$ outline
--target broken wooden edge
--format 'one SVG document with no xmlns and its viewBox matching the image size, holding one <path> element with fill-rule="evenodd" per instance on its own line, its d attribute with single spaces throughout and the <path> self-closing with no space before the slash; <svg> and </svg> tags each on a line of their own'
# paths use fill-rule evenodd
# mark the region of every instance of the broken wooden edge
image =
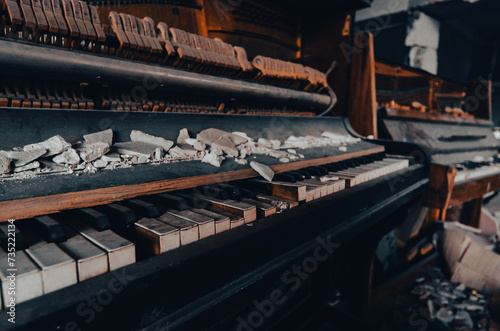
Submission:
<svg viewBox="0 0 500 331">
<path fill-rule="evenodd" d="M 65 210 L 96 206 L 129 199 L 143 195 L 150 195 L 191 188 L 211 184 L 257 177 L 257 173 L 250 168 L 233 171 L 163 180 L 144 183 L 102 188 L 91 190 L 73 192 L 0 202 L 0 222 L 4 222 L 10 219 L 22 219 L 59 212 Z M 384 146 L 378 146 L 360 151 L 314 159 L 269 166 L 275 173 L 279 173 L 297 170 L 303 168 L 337 162 L 373 154 L 385 152 Z"/>
</svg>

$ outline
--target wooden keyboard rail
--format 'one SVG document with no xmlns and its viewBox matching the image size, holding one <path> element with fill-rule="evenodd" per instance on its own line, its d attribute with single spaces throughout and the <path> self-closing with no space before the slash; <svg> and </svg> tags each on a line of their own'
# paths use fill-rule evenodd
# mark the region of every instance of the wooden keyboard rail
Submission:
<svg viewBox="0 0 500 331">
<path fill-rule="evenodd" d="M 204 185 L 250 178 L 257 176 L 253 169 L 248 168 L 226 172 L 163 180 L 144 183 L 66 193 L 30 198 L 6 201 L 0 202 L 0 222 L 4 222 L 10 219 L 21 219 L 59 212 L 65 210 L 101 205 L 133 198 L 138 196 L 164 193 L 170 191 L 186 189 Z M 345 160 L 377 153 L 385 152 L 382 145 L 355 152 L 325 157 L 282 164 L 272 165 L 271 168 L 277 173 L 281 173 Z"/>
</svg>

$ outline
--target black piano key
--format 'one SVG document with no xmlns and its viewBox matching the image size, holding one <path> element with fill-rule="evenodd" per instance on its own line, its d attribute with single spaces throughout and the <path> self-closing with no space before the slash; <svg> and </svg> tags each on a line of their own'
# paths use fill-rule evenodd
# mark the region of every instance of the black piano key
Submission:
<svg viewBox="0 0 500 331">
<path fill-rule="evenodd" d="M 296 178 L 295 180 L 294 176 L 284 173 L 280 173 L 282 174 L 276 174 L 273 179 L 273 180 L 287 182 L 294 183 L 296 182 Z"/>
<path fill-rule="evenodd" d="M 193 189 L 193 192 L 211 197 L 212 197 L 224 200 L 230 199 L 229 193 L 216 184 L 212 185 L 208 185 L 201 187 Z"/>
<path fill-rule="evenodd" d="M 234 184 L 241 188 L 239 189 L 245 189 L 264 194 L 268 195 L 272 195 L 273 194 L 273 190 L 271 185 L 266 185 L 266 184 L 259 181 L 251 180 L 252 179 L 248 180 L 244 180 L 236 182 Z"/>
<path fill-rule="evenodd" d="M 240 201 L 243 197 L 239 187 L 225 183 L 220 183 L 216 185 L 218 186 L 224 190 L 225 190 L 227 194 L 228 194 L 230 199 L 237 201 Z"/>
<path fill-rule="evenodd" d="M 133 210 L 127 207 L 118 204 L 112 203 L 114 204 L 105 205 L 94 207 L 96 209 L 107 216 L 114 228 L 114 225 L 126 227 L 131 225 L 137 221 L 137 218 Z"/>
<path fill-rule="evenodd" d="M 304 178 L 304 176 L 299 173 L 295 171 L 291 171 L 293 172 L 288 172 L 285 174 L 290 175 L 294 177 L 296 181 L 302 181 Z"/>
<path fill-rule="evenodd" d="M 311 177 L 310 173 L 301 169 L 299 170 L 294 171 L 299 174 L 305 178 L 306 179 L 311 179 Z"/>
<path fill-rule="evenodd" d="M 318 166 L 313 167 L 317 169 L 321 172 L 322 177 L 323 176 L 328 175 L 328 171 L 329 172 L 327 168 L 325 166 L 321 166 L 322 165 Z"/>
<path fill-rule="evenodd" d="M 186 200 L 173 194 L 169 193 L 160 194 L 144 197 L 143 199 L 154 204 L 158 206 L 169 208 L 181 211 L 189 209 L 189 205 Z"/>
<path fill-rule="evenodd" d="M 322 172 L 318 169 L 313 167 L 310 167 L 303 169 L 311 174 L 311 176 L 321 176 L 322 174 Z"/>
<path fill-rule="evenodd" d="M 118 203 L 118 204 L 129 208 L 133 210 L 135 214 L 150 218 L 154 218 L 159 216 L 160 214 L 159 210 L 158 209 L 154 204 L 138 199 L 132 199 L 130 200 L 125 201 Z"/>
<path fill-rule="evenodd" d="M 186 193 L 190 193 L 190 191 L 183 191 L 179 192 L 176 192 L 173 194 L 184 199 L 188 202 L 189 206 L 196 208 L 203 209 L 208 207 L 210 203 L 206 201 Z"/>
<path fill-rule="evenodd" d="M 245 198 L 256 199 L 257 197 L 257 196 L 256 192 L 253 191 L 248 189 L 240 188 L 240 191 L 243 197 Z"/>
<path fill-rule="evenodd" d="M 10 249 L 15 248 L 16 252 L 17 251 L 23 250 L 27 248 L 26 240 L 25 240 L 24 236 L 16 224 L 12 224 L 9 222 L 0 223 L 0 245 L 6 252 L 10 252 L 9 248 Z"/>
<path fill-rule="evenodd" d="M 51 217 L 46 215 L 42 216 L 38 216 L 33 219 L 29 224 L 33 226 L 33 227 L 43 238 L 47 242 L 57 242 L 66 240 L 66 235 L 64 231 L 63 226 Z"/>
<path fill-rule="evenodd" d="M 103 231 L 111 228 L 111 225 L 106 215 L 93 208 L 81 208 L 66 213 L 53 215 L 57 221 L 61 221 L 64 222 L 71 219 L 71 217 L 75 217 L 76 219 L 81 221 L 87 224 L 95 229 L 99 231 Z"/>
<path fill-rule="evenodd" d="M 341 167 L 338 164 L 334 163 L 332 164 L 330 164 L 326 165 L 327 169 L 331 172 L 336 172 L 341 171 Z"/>
</svg>

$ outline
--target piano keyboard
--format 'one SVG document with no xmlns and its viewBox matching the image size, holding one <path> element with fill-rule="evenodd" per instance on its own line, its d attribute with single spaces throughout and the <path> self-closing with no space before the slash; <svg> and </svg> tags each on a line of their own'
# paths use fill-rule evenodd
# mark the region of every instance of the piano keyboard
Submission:
<svg viewBox="0 0 500 331">
<path fill-rule="evenodd" d="M 16 242 L 27 244 L 17 246 L 16 259 L 18 288 L 22 289 L 15 302 L 19 303 L 133 263 L 149 256 L 161 254 L 237 227 L 260 220 L 316 199 L 332 195 L 343 190 L 409 167 L 409 158 L 389 157 L 380 154 L 278 174 L 271 183 L 257 178 L 198 187 L 194 189 L 140 197 L 126 201 L 100 206 L 69 211 L 16 222 L 17 228 Z M 0 275 L 3 299 L 7 299 L 8 281 L 7 255 L 4 250 L 0 250 Z M 8 224 L 0 224 L 0 231 Z M 1 239 L 2 244 L 6 239 L 5 234 Z"/>
</svg>

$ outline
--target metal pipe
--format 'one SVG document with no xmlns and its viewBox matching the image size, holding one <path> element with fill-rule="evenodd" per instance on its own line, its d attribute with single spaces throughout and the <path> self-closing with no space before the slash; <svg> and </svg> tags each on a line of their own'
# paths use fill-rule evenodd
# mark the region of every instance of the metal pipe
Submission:
<svg viewBox="0 0 500 331">
<path fill-rule="evenodd" d="M 150 64 L 78 51 L 73 51 L 50 46 L 34 44 L 22 41 L 15 41 L 0 39 L 0 69 L 2 73 L 7 74 L 21 75 L 32 78 L 78 80 L 82 82 L 113 85 L 127 85 L 135 88 L 137 93 L 143 93 L 160 88 L 170 91 L 233 98 L 256 102 L 270 102 L 282 105 L 316 108 L 320 110 L 327 109 L 332 98 L 328 95 L 299 91 L 236 79 L 215 76 L 166 67 L 156 64 Z"/>
</svg>

